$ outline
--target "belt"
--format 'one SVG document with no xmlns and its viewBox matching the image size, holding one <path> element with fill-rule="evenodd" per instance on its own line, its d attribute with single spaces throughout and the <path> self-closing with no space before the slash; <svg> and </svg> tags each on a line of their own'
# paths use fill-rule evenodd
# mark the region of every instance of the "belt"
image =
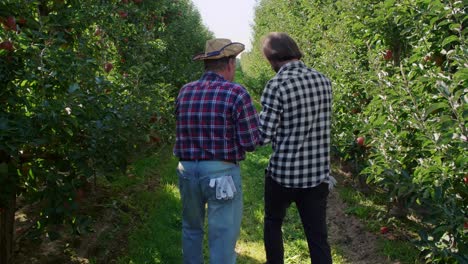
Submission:
<svg viewBox="0 0 468 264">
<path fill-rule="evenodd" d="M 208 159 L 186 159 L 180 158 L 179 161 L 187 161 L 191 162 L 198 161 L 216 161 L 225 162 L 229 163 L 238 164 L 238 161 L 228 160 L 224 160 Z"/>
</svg>

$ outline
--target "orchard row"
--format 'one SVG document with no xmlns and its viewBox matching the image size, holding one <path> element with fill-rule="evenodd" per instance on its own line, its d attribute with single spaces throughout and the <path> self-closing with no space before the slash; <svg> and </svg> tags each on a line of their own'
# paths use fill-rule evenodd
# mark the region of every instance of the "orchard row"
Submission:
<svg viewBox="0 0 468 264">
<path fill-rule="evenodd" d="M 12 223 L 14 219 L 15 197 L 21 195 L 31 203 L 39 203 L 44 205 L 35 229 L 38 233 L 50 232 L 47 226 L 69 222 L 77 233 L 84 231 L 87 216 L 77 215 L 77 208 L 81 198 L 88 192 L 96 178 L 118 171 L 125 172 L 128 163 L 169 140 L 173 131 L 172 101 L 180 85 L 199 76 L 202 70 L 202 65 L 191 62 L 191 56 L 204 48 L 205 41 L 213 35 L 203 26 L 199 13 L 188 0 L 161 0 L 155 1 L 139 0 L 105 1 L 83 0 L 8 0 L 0 2 L 0 23 L 3 28 L 0 32 L 0 148 L 0 226 L 4 227 L 0 241 L 2 263 L 7 263 L 11 252 Z"/>
<path fill-rule="evenodd" d="M 260 53 L 261 37 L 271 31 L 284 31 L 292 35 L 298 42 L 303 51 L 305 63 L 326 74 L 333 81 L 334 105 L 332 145 L 335 155 L 351 165 L 357 182 L 364 188 L 370 188 L 386 197 L 389 211 L 405 219 L 410 216 L 419 227 L 415 245 L 422 251 L 421 258 L 431 263 L 468 263 L 467 225 L 468 221 L 468 154 L 468 132 L 466 126 L 468 114 L 467 23 L 466 8 L 461 1 L 391 0 L 380 1 L 360 0 L 317 1 L 299 0 L 261 0 L 255 12 L 253 51 L 242 56 L 242 69 L 250 84 L 260 94 L 264 83 L 274 74 Z"/>
</svg>

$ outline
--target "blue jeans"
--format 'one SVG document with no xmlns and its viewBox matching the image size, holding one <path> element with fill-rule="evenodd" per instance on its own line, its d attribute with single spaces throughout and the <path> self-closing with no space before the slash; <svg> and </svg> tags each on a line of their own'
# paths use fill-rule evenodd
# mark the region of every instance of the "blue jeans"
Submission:
<svg viewBox="0 0 468 264">
<path fill-rule="evenodd" d="M 240 168 L 237 164 L 219 161 L 181 161 L 178 166 L 177 171 L 179 178 L 179 186 L 183 208 L 182 217 L 182 238 L 183 264 L 199 264 L 203 263 L 203 246 L 205 211 L 207 207 L 208 221 L 208 240 L 210 252 L 210 264 L 232 264 L 236 263 L 235 245 L 239 236 L 243 207 Z M 215 188 L 208 186 L 211 179 L 220 177 L 226 175 L 231 175 L 237 190 L 232 199 L 226 200 L 220 200 L 216 199 L 216 192 Z"/>
</svg>

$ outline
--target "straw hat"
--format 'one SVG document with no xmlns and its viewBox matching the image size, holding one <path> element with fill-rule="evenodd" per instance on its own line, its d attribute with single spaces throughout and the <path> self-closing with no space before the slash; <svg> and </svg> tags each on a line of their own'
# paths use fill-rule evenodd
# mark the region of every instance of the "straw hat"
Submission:
<svg viewBox="0 0 468 264">
<path fill-rule="evenodd" d="M 244 44 L 236 42 L 232 42 L 228 39 L 211 39 L 206 42 L 205 51 L 206 52 L 195 55 L 192 59 L 195 60 L 205 60 L 218 59 L 231 56 L 236 56 L 245 49 Z"/>
</svg>

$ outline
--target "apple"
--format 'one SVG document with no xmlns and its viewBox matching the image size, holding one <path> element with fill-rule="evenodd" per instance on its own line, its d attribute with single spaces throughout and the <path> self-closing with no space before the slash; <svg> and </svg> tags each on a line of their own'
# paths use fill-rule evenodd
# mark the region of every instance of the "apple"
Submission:
<svg viewBox="0 0 468 264">
<path fill-rule="evenodd" d="M 464 229 L 468 229 L 468 222 L 465 222 L 464 225 Z"/>
<path fill-rule="evenodd" d="M 357 145 L 362 146 L 363 146 L 365 141 L 364 137 L 358 137 L 356 140 Z"/>
<path fill-rule="evenodd" d="M 78 188 L 76 191 L 76 201 L 78 202 L 82 202 L 85 198 L 86 195 L 84 190 L 82 188 Z"/>
<path fill-rule="evenodd" d="M 441 66 L 444 63 L 445 59 L 443 56 L 444 55 L 439 54 L 435 54 L 437 55 L 434 55 L 432 59 L 433 59 L 433 60 L 437 66 Z"/>
<path fill-rule="evenodd" d="M 156 122 L 158 119 L 156 114 L 153 114 L 151 117 L 149 122 L 152 123 L 156 123 Z"/>
<path fill-rule="evenodd" d="M 465 176 L 464 179 L 464 183 L 467 184 L 468 184 L 468 176 Z"/>
<path fill-rule="evenodd" d="M 153 143 L 160 143 L 161 141 L 161 139 L 157 136 L 150 136 L 150 142 Z"/>
<path fill-rule="evenodd" d="M 113 64 L 109 62 L 107 62 L 106 64 L 105 62 L 104 69 L 106 73 L 107 71 L 107 73 L 111 71 L 113 68 Z"/>
<path fill-rule="evenodd" d="M 9 51 L 14 51 L 13 43 L 12 42 L 7 40 L 8 41 L 4 41 L 0 43 L 0 49 L 3 49 Z"/>
<path fill-rule="evenodd" d="M 8 28 L 6 29 L 16 30 L 16 20 L 14 16 L 8 16 L 6 20 L 5 25 Z"/>
<path fill-rule="evenodd" d="M 97 27 L 94 33 L 95 36 L 100 36 L 102 34 L 102 30 L 98 27 Z"/>
<path fill-rule="evenodd" d="M 27 20 L 24 18 L 20 18 L 18 21 L 18 25 L 19 23 L 22 27 L 23 26 L 27 23 Z"/>
<path fill-rule="evenodd" d="M 380 232 L 381 234 L 385 234 L 388 233 L 389 229 L 388 231 L 388 227 L 384 226 L 380 228 Z"/>
<path fill-rule="evenodd" d="M 384 59 L 387 60 L 387 61 L 392 59 L 393 58 L 393 54 L 392 50 L 387 50 L 384 55 Z"/>
<path fill-rule="evenodd" d="M 128 12 L 127 12 L 120 10 L 119 9 L 118 13 L 120 17 L 124 19 L 128 17 Z"/>
</svg>

